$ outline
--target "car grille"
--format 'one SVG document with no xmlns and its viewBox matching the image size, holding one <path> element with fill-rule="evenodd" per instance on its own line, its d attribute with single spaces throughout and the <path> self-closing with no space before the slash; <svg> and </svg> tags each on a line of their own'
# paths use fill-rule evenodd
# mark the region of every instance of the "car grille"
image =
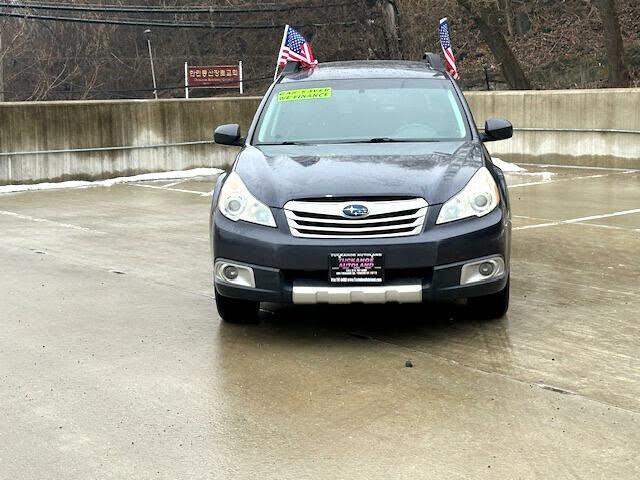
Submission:
<svg viewBox="0 0 640 480">
<path fill-rule="evenodd" d="M 422 231 L 428 207 L 427 203 L 423 198 L 383 201 L 356 201 L 344 202 L 308 201 L 290 201 L 284 207 L 286 216 L 292 235 L 297 237 L 312 238 L 375 238 L 398 237 L 416 235 Z M 352 218 L 343 213 L 343 210 L 351 205 L 364 206 L 368 211 L 368 215 L 360 217 Z"/>
</svg>

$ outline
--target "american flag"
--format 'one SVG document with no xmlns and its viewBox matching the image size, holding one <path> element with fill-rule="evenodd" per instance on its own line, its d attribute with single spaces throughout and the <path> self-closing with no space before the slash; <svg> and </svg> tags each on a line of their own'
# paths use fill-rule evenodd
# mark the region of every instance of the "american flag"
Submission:
<svg viewBox="0 0 640 480">
<path fill-rule="evenodd" d="M 439 29 L 439 35 L 440 41 L 445 58 L 446 67 L 448 72 L 458 81 L 459 76 L 451 44 L 448 19 L 444 18 L 440 20 Z"/>
<path fill-rule="evenodd" d="M 299 62 L 308 67 L 315 65 L 317 62 L 314 58 L 310 45 L 304 37 L 299 32 L 289 25 L 286 25 L 278 60 L 278 66 L 284 66 L 289 61 Z"/>
</svg>

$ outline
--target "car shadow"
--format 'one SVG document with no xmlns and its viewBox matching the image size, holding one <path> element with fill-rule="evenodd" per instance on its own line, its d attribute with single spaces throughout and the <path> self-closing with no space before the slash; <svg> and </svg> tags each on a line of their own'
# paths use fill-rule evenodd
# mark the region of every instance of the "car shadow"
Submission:
<svg viewBox="0 0 640 480">
<path fill-rule="evenodd" d="M 458 337 L 482 337 L 507 338 L 508 317 L 491 320 L 482 320 L 469 308 L 465 304 L 451 303 L 427 303 L 419 305 L 325 305 L 303 306 L 264 304 L 258 319 L 264 328 L 277 331 L 279 336 L 341 336 L 365 339 L 379 339 L 392 342 L 401 342 L 410 339 L 413 345 L 422 338 L 430 343 L 440 341 L 448 342 Z"/>
<path fill-rule="evenodd" d="M 312 355 L 319 349 L 327 349 L 334 355 L 349 355 L 355 352 L 375 352 L 381 347 L 389 347 L 395 350 L 408 362 L 419 360 L 422 364 L 426 355 L 489 373 L 510 374 L 516 367 L 513 347 L 509 333 L 509 316 L 493 320 L 480 320 L 469 307 L 459 304 L 429 303 L 420 305 L 329 305 L 299 306 L 263 304 L 259 316 L 259 323 L 255 325 L 235 325 L 222 323 L 219 333 L 222 348 L 225 352 L 224 357 L 237 358 L 238 346 L 242 344 L 266 349 L 276 356 L 284 355 Z"/>
</svg>

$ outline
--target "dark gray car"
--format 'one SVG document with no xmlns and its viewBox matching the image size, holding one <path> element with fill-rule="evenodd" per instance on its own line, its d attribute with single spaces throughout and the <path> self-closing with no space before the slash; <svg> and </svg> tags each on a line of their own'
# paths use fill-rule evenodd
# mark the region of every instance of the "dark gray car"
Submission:
<svg viewBox="0 0 640 480">
<path fill-rule="evenodd" d="M 215 141 L 220 144 L 243 146 L 229 174 L 220 178 L 214 192 L 211 215 L 215 291 L 219 313 L 225 321 L 244 322 L 255 320 L 260 302 L 309 304 L 326 303 L 408 303 L 466 298 L 482 317 L 501 317 L 508 309 L 510 236 L 511 224 L 507 190 L 502 171 L 493 164 L 483 142 L 511 137 L 511 123 L 500 119 L 487 120 L 484 132 L 479 133 L 459 86 L 431 55 L 429 62 L 365 61 L 321 64 L 312 69 L 289 69 L 268 89 L 245 139 L 241 137 L 239 125 L 226 125 L 216 128 Z"/>
</svg>

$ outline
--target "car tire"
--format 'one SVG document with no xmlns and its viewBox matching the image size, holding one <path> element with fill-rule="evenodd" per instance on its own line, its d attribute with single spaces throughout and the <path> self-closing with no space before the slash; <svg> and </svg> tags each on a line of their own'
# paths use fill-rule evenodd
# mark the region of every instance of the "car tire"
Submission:
<svg viewBox="0 0 640 480">
<path fill-rule="evenodd" d="M 248 324 L 256 322 L 259 309 L 259 302 L 235 299 L 223 296 L 217 293 L 216 294 L 215 299 L 218 312 L 224 322 L 238 324 Z"/>
<path fill-rule="evenodd" d="M 504 289 L 494 294 L 471 298 L 468 299 L 468 306 L 473 317 L 478 317 L 483 320 L 498 319 L 504 316 L 507 312 L 509 307 L 510 287 L 510 281 L 508 280 Z"/>
</svg>

